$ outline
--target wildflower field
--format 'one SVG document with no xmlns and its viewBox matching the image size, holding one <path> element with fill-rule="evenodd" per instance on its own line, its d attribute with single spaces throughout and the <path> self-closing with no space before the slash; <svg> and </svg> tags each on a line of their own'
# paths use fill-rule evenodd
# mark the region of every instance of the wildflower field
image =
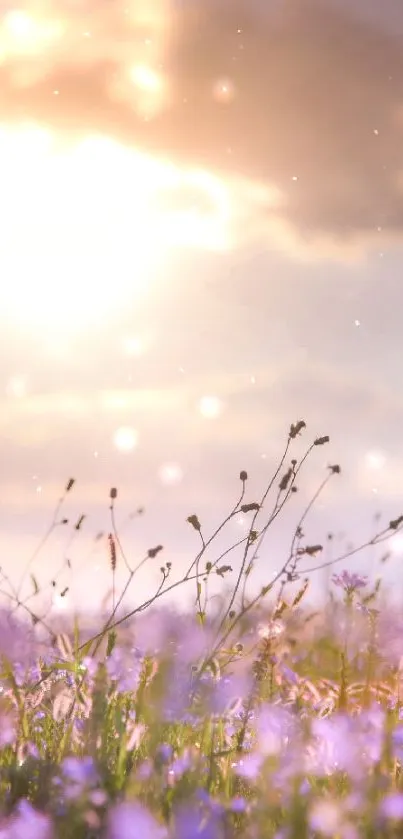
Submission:
<svg viewBox="0 0 403 839">
<path fill-rule="evenodd" d="M 160 544 L 132 562 L 125 552 L 114 523 L 118 489 L 110 489 L 110 531 L 105 536 L 113 588 L 113 607 L 89 633 L 76 618 L 64 632 L 34 608 L 39 589 L 31 566 L 33 594 L 24 600 L 3 569 L 1 585 L 9 604 L 0 615 L 0 839 L 210 839 L 314 839 L 327 836 L 348 839 L 403 836 L 403 704 L 401 696 L 403 617 L 383 600 L 381 579 L 370 580 L 351 571 L 352 556 L 364 548 L 380 545 L 402 528 L 403 516 L 391 519 L 362 545 L 322 562 L 323 546 L 306 542 L 305 527 L 310 509 L 321 492 L 341 472 L 339 465 L 330 465 L 310 504 L 302 511 L 290 540 L 290 550 L 277 574 L 253 597 L 248 590 L 270 527 L 294 492 L 305 462 L 312 450 L 329 442 L 328 436 L 316 438 L 299 461 L 292 456 L 292 443 L 305 429 L 304 421 L 291 425 L 279 466 L 259 499 L 248 498 L 248 474 L 241 470 L 239 498 L 216 532 L 209 536 L 194 512 L 187 523 L 195 531 L 196 553 L 183 577 L 174 579 L 171 563 L 161 564 L 159 588 L 128 614 L 121 610 L 123 598 L 141 565 L 164 555 Z M 214 560 L 206 562 L 205 552 L 220 530 L 240 511 L 251 519 L 247 535 Z M 306 601 L 311 575 L 328 564 L 332 574 L 327 605 L 316 612 Z M 179 586 L 193 592 L 194 611 L 178 613 L 163 598 Z M 209 581 L 222 577 L 226 592 L 217 608 L 209 595 Z M 115 593 L 115 569 L 120 561 L 127 566 L 127 586 Z M 76 482 L 70 478 L 56 513 L 55 526 L 63 523 L 61 504 Z"/>
</svg>

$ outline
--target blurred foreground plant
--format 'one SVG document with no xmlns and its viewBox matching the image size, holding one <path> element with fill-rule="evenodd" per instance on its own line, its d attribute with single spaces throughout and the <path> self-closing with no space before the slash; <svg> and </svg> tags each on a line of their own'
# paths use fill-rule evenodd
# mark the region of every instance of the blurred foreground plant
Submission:
<svg viewBox="0 0 403 839">
<path fill-rule="evenodd" d="M 291 425 L 280 464 L 258 501 L 245 499 L 248 474 L 240 471 L 241 495 L 214 534 L 207 536 L 196 513 L 187 520 L 198 535 L 201 546 L 184 575 L 173 581 L 171 563 L 160 566 L 161 579 L 153 594 L 133 610 L 117 617 L 122 601 L 137 572 L 164 549 L 159 543 L 134 565 L 128 559 L 115 522 L 116 487 L 110 490 L 110 526 L 105 536 L 112 576 L 113 608 L 100 629 L 83 641 L 77 619 L 69 633 L 58 634 L 49 621 L 27 605 L 42 590 L 32 574 L 33 594 L 24 600 L 3 572 L 12 611 L 4 612 L 0 631 L 0 834 L 12 837 L 149 837 L 223 839 L 237 835 L 253 839 L 334 836 L 347 838 L 401 835 L 403 827 L 401 661 L 402 617 L 379 603 L 381 580 L 369 591 L 367 579 L 346 570 L 332 576 L 335 589 L 343 592 L 343 601 L 332 595 L 324 613 L 314 614 L 303 607 L 311 573 L 345 560 L 367 547 L 382 543 L 403 526 L 402 515 L 358 547 L 301 571 L 302 560 L 322 553 L 322 545 L 306 541 L 303 527 L 313 505 L 340 467 L 332 464 L 296 524 L 287 555 L 279 571 L 252 597 L 249 585 L 270 527 L 297 489 L 296 481 L 311 451 L 330 442 L 327 436 L 316 438 L 300 460 L 287 458 L 293 442 L 306 426 L 303 420 Z M 205 561 L 205 553 L 220 531 L 239 513 L 251 516 L 248 533 L 213 561 Z M 162 598 L 178 586 L 196 585 L 196 615 L 178 615 L 172 610 L 156 609 Z M 212 576 L 229 579 L 234 580 L 218 614 L 211 606 L 209 586 Z M 42 546 L 57 527 L 69 525 L 59 512 L 75 482 L 70 478 Z M 121 595 L 115 593 L 115 569 L 121 558 L 129 574 Z M 237 572 L 227 560 L 236 547 L 242 550 Z M 29 615 L 31 626 L 16 621 L 16 607 Z M 86 517 L 80 515 L 69 542 L 79 533 Z M 48 631 L 50 643 L 38 642 L 38 629 Z M 49 584 L 54 589 L 67 561 Z M 25 577 L 37 555 L 36 551 L 23 572 Z M 126 638 L 117 634 L 126 625 Z"/>
</svg>

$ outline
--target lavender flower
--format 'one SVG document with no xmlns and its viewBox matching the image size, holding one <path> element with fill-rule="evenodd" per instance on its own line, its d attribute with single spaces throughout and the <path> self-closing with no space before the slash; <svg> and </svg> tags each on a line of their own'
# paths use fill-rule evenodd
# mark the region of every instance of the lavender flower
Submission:
<svg viewBox="0 0 403 839">
<path fill-rule="evenodd" d="M 192 768 L 194 761 L 193 756 L 188 748 L 183 754 L 175 759 L 171 764 L 168 773 L 170 777 L 176 780 L 180 778 L 188 771 Z"/>
<path fill-rule="evenodd" d="M 96 786 L 99 781 L 98 773 L 93 758 L 89 756 L 80 758 L 76 757 L 66 757 L 62 762 L 61 767 L 63 775 L 65 781 L 64 790 L 65 797 L 71 800 L 78 798 L 86 792 Z"/>
<path fill-rule="evenodd" d="M 348 595 L 366 586 L 368 582 L 368 576 L 361 576 L 356 573 L 354 573 L 344 570 L 339 574 L 333 574 L 332 581 L 335 585 L 344 589 Z"/>
<path fill-rule="evenodd" d="M 0 749 L 14 744 L 17 736 L 16 729 L 16 722 L 11 713 L 0 710 Z"/>
<path fill-rule="evenodd" d="M 277 755 L 282 751 L 290 744 L 296 741 L 298 725 L 296 716 L 285 708 L 275 704 L 268 704 L 262 708 L 259 715 L 257 724 L 258 732 L 258 743 L 259 751 L 265 755 Z"/>
<path fill-rule="evenodd" d="M 403 820 L 403 793 L 389 793 L 383 800 L 380 806 L 380 815 L 384 818 L 399 821 Z"/>
<path fill-rule="evenodd" d="M 345 772 L 358 780 L 372 766 L 380 759 L 383 745 L 384 714 L 381 708 L 375 706 L 354 718 L 350 717 L 345 714 L 339 713 L 324 719 L 316 719 L 312 721 L 311 731 L 313 738 L 306 751 L 306 757 L 305 768 L 307 772 L 319 775 L 329 775 L 335 772 Z"/>
<path fill-rule="evenodd" d="M 172 833 L 170 839 L 224 839 L 221 823 L 216 817 L 212 816 L 205 818 L 198 812 L 196 808 L 186 807 L 179 811 L 176 816 Z"/>
<path fill-rule="evenodd" d="M 251 753 L 232 763 L 232 768 L 236 775 L 252 781 L 256 779 L 261 769 L 264 762 L 264 758 L 263 755 L 256 753 Z"/>
<path fill-rule="evenodd" d="M 4 609 L 0 611 L 0 660 L 3 658 L 9 662 L 13 667 L 17 664 L 17 678 L 23 682 L 24 680 L 23 676 L 34 663 L 34 636 L 31 628 L 17 619 Z"/>
<path fill-rule="evenodd" d="M 142 670 L 143 662 L 143 657 L 136 648 L 132 648 L 129 653 L 116 646 L 106 661 L 106 667 L 109 678 L 115 682 L 119 692 L 125 692 L 136 691 L 138 687 Z"/>
<path fill-rule="evenodd" d="M 126 802 L 115 806 L 110 813 L 108 824 L 108 839 L 141 839 L 165 839 L 167 832 L 166 828 L 160 825 L 149 812 L 138 803 Z"/>
<path fill-rule="evenodd" d="M 1 831 L 0 835 L 7 839 L 52 839 L 53 835 L 53 826 L 50 818 L 34 809 L 26 799 L 21 799 L 15 812 L 8 821 L 7 827 L 5 832 Z"/>
</svg>

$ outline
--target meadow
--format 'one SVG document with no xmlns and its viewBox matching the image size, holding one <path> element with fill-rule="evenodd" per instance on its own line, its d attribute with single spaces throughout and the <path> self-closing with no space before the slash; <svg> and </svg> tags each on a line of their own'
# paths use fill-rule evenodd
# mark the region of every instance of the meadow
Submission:
<svg viewBox="0 0 403 839">
<path fill-rule="evenodd" d="M 304 528 L 310 511 L 327 484 L 341 473 L 339 464 L 330 465 L 290 536 L 290 550 L 277 574 L 253 596 L 249 591 L 269 530 L 298 486 L 305 462 L 315 447 L 328 445 L 329 437 L 316 437 L 299 460 L 292 456 L 293 441 L 307 431 L 302 420 L 291 425 L 278 467 L 258 500 L 248 497 L 248 474 L 243 470 L 239 473 L 240 496 L 217 530 L 207 536 L 196 513 L 189 514 L 188 526 L 193 529 L 197 547 L 185 573 L 176 580 L 171 564 L 163 562 L 163 547 L 157 544 L 133 565 L 126 555 L 114 522 L 119 490 L 110 489 L 110 527 L 105 537 L 114 601 L 109 613 L 100 612 L 98 624 L 89 630 L 76 619 L 62 629 L 34 607 L 40 591 L 31 562 L 24 571 L 31 579 L 33 592 L 25 600 L 3 568 L 0 588 L 8 603 L 0 615 L 0 839 L 15 839 L 257 839 L 366 839 L 403 837 L 403 784 L 402 617 L 383 595 L 381 577 L 373 581 L 351 571 L 352 557 L 364 549 L 382 545 L 403 528 L 403 515 L 390 520 L 364 544 L 324 561 L 323 545 L 306 543 Z M 123 599 L 140 568 L 150 561 L 160 563 L 160 586 L 130 612 L 122 610 Z M 204 559 L 208 548 L 236 514 L 248 516 L 248 533 L 213 561 Z M 316 611 L 307 602 L 310 576 L 326 566 L 331 574 L 327 604 Z M 164 598 L 180 586 L 193 587 L 194 610 L 178 613 Z M 127 567 L 127 584 L 121 592 L 114 590 L 117 563 Z M 70 478 L 56 511 L 54 526 L 63 523 L 63 502 L 76 483 Z M 223 593 L 219 602 L 210 595 L 211 579 L 222 581 Z"/>
</svg>

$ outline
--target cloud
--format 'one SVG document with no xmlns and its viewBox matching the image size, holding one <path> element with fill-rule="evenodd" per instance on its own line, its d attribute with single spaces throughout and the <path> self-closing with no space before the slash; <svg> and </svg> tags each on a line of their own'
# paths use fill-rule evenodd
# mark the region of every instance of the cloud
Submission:
<svg viewBox="0 0 403 839">
<path fill-rule="evenodd" d="M 216 4 L 215 0 L 180 5 L 169 0 L 74 4 L 24 0 L 16 13 L 14 3 L 3 17 L 0 33 L 0 120 L 37 119 L 71 135 L 102 132 L 156 156 L 170 156 L 182 165 L 201 166 L 231 178 L 235 174 L 279 192 L 285 206 L 259 206 L 253 232 L 299 257 L 312 255 L 312 242 L 324 256 L 335 256 L 342 247 L 350 258 L 356 256 L 359 248 L 401 239 L 403 212 L 401 177 L 402 161 L 401 81 L 403 74 L 403 54 L 392 30 L 363 8 L 351 14 L 345 3 L 307 0 L 303 5 L 294 0 L 288 3 L 236 2 Z M 382 15 L 398 24 L 403 14 L 392 0 L 382 4 Z"/>
<path fill-rule="evenodd" d="M 2 291 L 3 312 L 22 321 L 25 326 L 40 325 L 54 334 L 73 333 L 100 318 L 121 312 L 129 298 L 136 301 L 149 291 L 156 278 L 180 252 L 226 252 L 242 242 L 259 206 L 278 202 L 277 194 L 238 176 L 224 180 L 204 169 L 181 166 L 126 147 L 104 136 L 92 135 L 72 143 L 68 149 L 57 134 L 26 123 L 17 129 L 0 127 L 0 144 L 2 149 L 0 215 L 3 240 L 0 256 L 0 273 L 9 279 Z"/>
</svg>

